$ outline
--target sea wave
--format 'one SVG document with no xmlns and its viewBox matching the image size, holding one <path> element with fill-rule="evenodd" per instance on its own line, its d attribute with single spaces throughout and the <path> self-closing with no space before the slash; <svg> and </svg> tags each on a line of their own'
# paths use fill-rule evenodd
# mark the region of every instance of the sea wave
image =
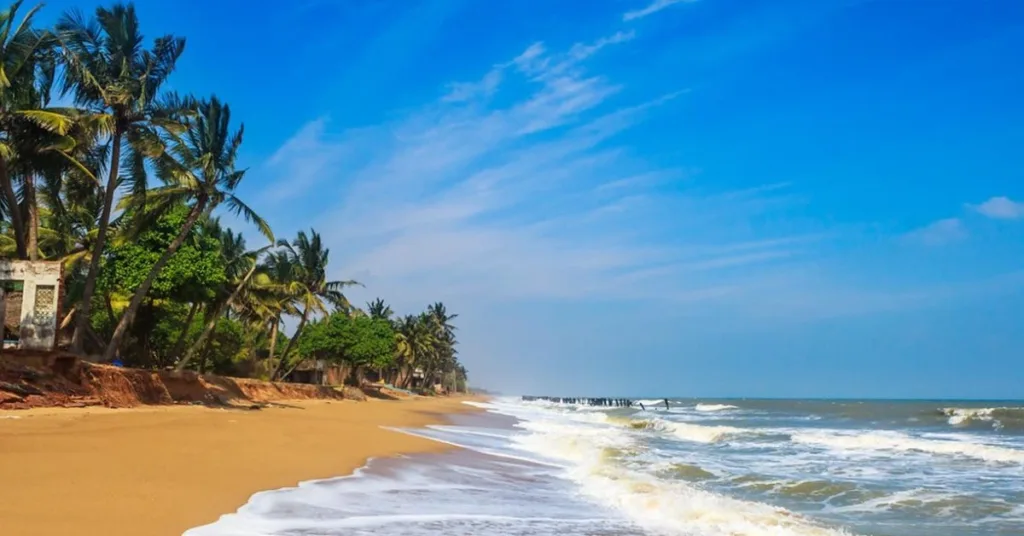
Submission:
<svg viewBox="0 0 1024 536">
<path fill-rule="evenodd" d="M 953 407 L 946 407 L 939 410 L 940 415 L 947 417 L 947 421 L 950 425 L 960 427 L 967 426 L 976 422 L 991 422 L 994 429 L 1003 429 L 1009 425 L 1013 428 L 1024 427 L 1024 407 L 965 408 Z"/>
<path fill-rule="evenodd" d="M 783 508 L 721 495 L 691 485 L 681 480 L 702 478 L 712 474 L 692 467 L 675 468 L 683 473 L 683 479 L 667 481 L 649 472 L 628 468 L 619 459 L 623 449 L 637 449 L 640 445 L 621 428 L 576 426 L 566 423 L 530 423 L 525 427 L 535 433 L 516 439 L 522 447 L 547 456 L 554 456 L 571 464 L 567 476 L 578 482 L 584 493 L 625 513 L 639 525 L 655 530 L 714 536 L 732 536 L 738 534 L 753 536 L 837 536 L 849 534 L 841 529 L 827 527 Z M 661 421 L 640 421 L 669 430 L 686 430 L 700 441 L 713 441 L 722 431 L 709 427 Z"/>
<path fill-rule="evenodd" d="M 683 440 L 704 443 L 713 443 L 721 441 L 731 436 L 756 432 L 752 430 L 727 426 L 702 425 L 670 421 L 656 418 L 650 419 L 621 419 L 611 418 L 608 422 L 625 425 L 630 428 L 640 430 L 653 430 L 668 434 Z"/>
<path fill-rule="evenodd" d="M 708 412 L 712 412 L 730 410 L 739 409 L 736 405 L 722 404 L 706 404 L 700 403 L 695 406 L 696 411 Z"/>
<path fill-rule="evenodd" d="M 820 430 L 799 432 L 792 435 L 792 440 L 797 443 L 809 444 L 850 451 L 859 451 L 918 452 L 931 454 L 968 457 L 990 462 L 1011 463 L 1024 463 L 1024 451 L 1000 446 L 962 441 L 919 438 L 898 432 L 884 432 Z"/>
</svg>

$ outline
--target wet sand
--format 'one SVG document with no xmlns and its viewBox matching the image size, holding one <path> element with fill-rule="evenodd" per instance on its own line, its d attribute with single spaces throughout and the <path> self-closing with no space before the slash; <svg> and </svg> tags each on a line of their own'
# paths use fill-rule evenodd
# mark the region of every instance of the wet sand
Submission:
<svg viewBox="0 0 1024 536">
<path fill-rule="evenodd" d="M 443 421 L 443 414 L 474 410 L 459 398 L 361 402 L 335 401 L 296 402 L 292 407 L 251 411 L 182 406 L 113 410 L 98 408 L 0 412 L 0 534 L 26 536 L 64 534 L 107 536 L 177 536 L 189 528 L 211 522 L 243 505 L 254 492 L 296 485 L 300 481 L 346 475 L 364 464 L 368 458 L 416 452 L 439 452 L 451 447 L 428 440 L 385 430 L 381 426 L 415 427 Z"/>
</svg>

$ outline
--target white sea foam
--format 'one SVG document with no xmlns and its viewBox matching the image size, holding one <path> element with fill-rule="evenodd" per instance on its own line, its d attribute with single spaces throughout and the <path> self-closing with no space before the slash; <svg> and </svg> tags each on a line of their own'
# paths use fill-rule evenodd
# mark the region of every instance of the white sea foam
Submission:
<svg viewBox="0 0 1024 536">
<path fill-rule="evenodd" d="M 994 428 L 998 429 L 1002 429 L 1004 425 L 1000 418 L 1013 417 L 1020 419 L 1024 419 L 1024 408 L 1020 407 L 967 408 L 949 407 L 941 409 L 942 413 L 948 417 L 947 421 L 950 425 L 959 427 L 968 425 L 973 422 L 991 422 Z"/>
<path fill-rule="evenodd" d="M 765 504 L 740 500 L 713 493 L 676 481 L 664 481 L 651 474 L 626 468 L 608 457 L 609 449 L 627 450 L 638 447 L 636 440 L 621 428 L 576 426 L 563 422 L 530 422 L 522 426 L 533 433 L 516 439 L 519 445 L 534 452 L 572 462 L 567 475 L 579 483 L 584 493 L 624 512 L 642 526 L 655 530 L 704 536 L 761 535 L 784 536 L 834 536 L 848 533 L 841 530 L 824 527 L 790 511 Z M 703 442 L 714 441 L 723 434 L 742 430 L 723 427 L 708 427 L 678 423 L 665 423 L 669 428 L 689 435 L 691 439 Z"/>
<path fill-rule="evenodd" d="M 713 426 L 674 422 L 670 422 L 665 424 L 669 431 L 676 437 L 688 441 L 692 441 L 704 443 L 712 443 L 721 441 L 731 436 L 735 436 L 750 432 L 750 430 L 726 426 Z"/>
<path fill-rule="evenodd" d="M 736 406 L 727 404 L 706 404 L 700 403 L 695 406 L 696 411 L 709 412 L 713 412 L 740 409 Z"/>
<path fill-rule="evenodd" d="M 968 457 L 992 462 L 1015 463 L 1024 463 L 1024 451 L 1007 447 L 964 441 L 926 439 L 912 436 L 899 432 L 867 431 L 809 430 L 795 433 L 791 436 L 794 442 L 808 444 L 849 451 L 875 451 L 918 452 L 932 454 Z"/>
<path fill-rule="evenodd" d="M 664 399 L 648 399 L 646 400 L 639 400 L 634 402 L 634 405 L 637 405 L 641 404 L 646 407 L 653 407 L 664 406 L 665 402 Z"/>
<path fill-rule="evenodd" d="M 682 440 L 703 443 L 714 443 L 724 440 L 729 437 L 745 434 L 755 434 L 759 432 L 749 429 L 745 429 L 728 426 L 714 425 L 705 425 L 673 421 L 657 418 L 638 420 L 612 420 L 612 422 L 626 423 L 630 428 L 654 430 L 665 433 Z"/>
</svg>

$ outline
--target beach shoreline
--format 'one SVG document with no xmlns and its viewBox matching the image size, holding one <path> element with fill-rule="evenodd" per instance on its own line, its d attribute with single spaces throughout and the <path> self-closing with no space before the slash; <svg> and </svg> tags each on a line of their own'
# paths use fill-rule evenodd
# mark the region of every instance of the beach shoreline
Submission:
<svg viewBox="0 0 1024 536">
<path fill-rule="evenodd" d="M 196 406 L 152 406 L 122 410 L 100 408 L 52 409 L 0 412 L 0 533 L 30 536 L 58 534 L 148 536 L 180 535 L 186 530 L 209 523 L 240 508 L 255 493 L 296 485 L 300 482 L 350 475 L 372 458 L 385 458 L 402 454 L 443 452 L 454 446 L 391 430 L 384 427 L 418 427 L 445 422 L 445 415 L 476 410 L 463 402 L 474 398 L 452 397 L 381 401 L 302 401 L 256 411 L 218 409 Z"/>
</svg>

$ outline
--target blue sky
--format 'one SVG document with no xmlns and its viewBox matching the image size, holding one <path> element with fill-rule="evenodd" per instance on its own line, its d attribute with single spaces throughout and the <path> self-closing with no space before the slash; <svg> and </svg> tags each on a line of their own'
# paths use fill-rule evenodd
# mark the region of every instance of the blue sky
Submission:
<svg viewBox="0 0 1024 536">
<path fill-rule="evenodd" d="M 541 394 L 728 396 L 1024 397 L 1024 68 L 1024 3 L 1014 0 L 623 0 L 482 2 L 467 0 L 302 0 L 262 10 L 245 1 L 138 3 L 147 35 L 174 32 L 189 42 L 172 84 L 179 91 L 219 94 L 246 124 L 245 161 L 250 169 L 240 195 L 268 217 L 281 237 L 313 225 L 332 248 L 332 275 L 367 284 L 351 296 L 362 302 L 381 295 L 404 313 L 440 299 L 459 314 L 461 353 L 476 385 Z M 46 6 L 45 19 L 72 5 L 90 9 L 95 5 L 53 1 Z"/>
</svg>

